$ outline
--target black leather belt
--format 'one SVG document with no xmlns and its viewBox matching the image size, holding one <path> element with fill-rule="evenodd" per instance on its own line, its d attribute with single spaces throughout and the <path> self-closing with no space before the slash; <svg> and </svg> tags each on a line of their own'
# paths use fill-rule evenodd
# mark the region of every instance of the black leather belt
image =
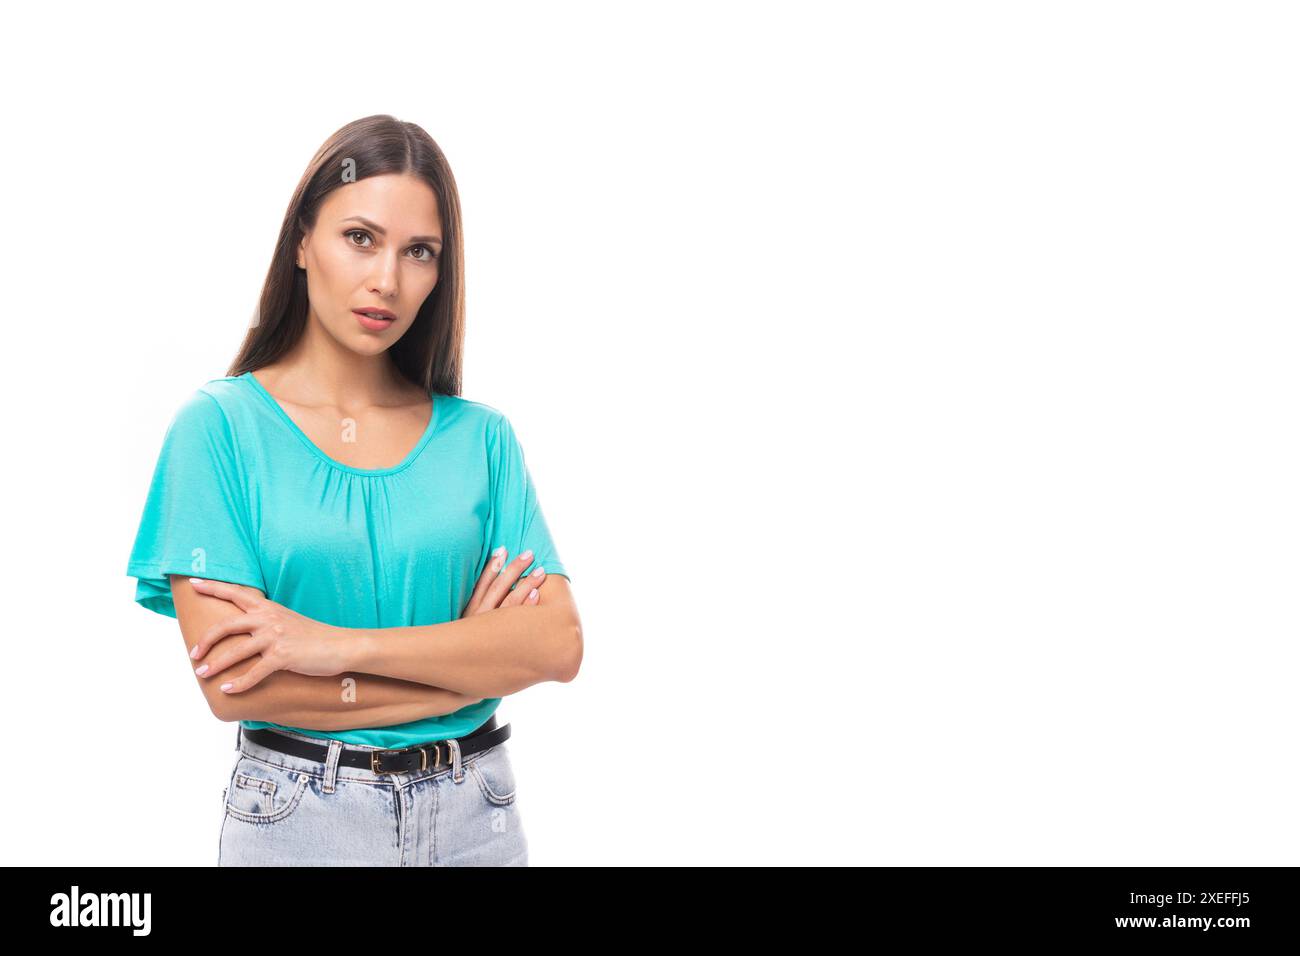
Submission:
<svg viewBox="0 0 1300 956">
<path fill-rule="evenodd" d="M 364 750 L 343 744 L 338 765 L 370 770 L 376 774 L 420 771 L 452 766 L 449 742 L 445 739 L 400 749 Z M 240 735 L 256 743 L 274 750 L 324 763 L 328 754 L 328 744 L 314 744 L 266 728 L 248 729 L 241 726 Z M 510 737 L 510 723 L 498 727 L 495 713 L 484 724 L 467 735 L 457 738 L 462 759 L 503 742 Z"/>
</svg>

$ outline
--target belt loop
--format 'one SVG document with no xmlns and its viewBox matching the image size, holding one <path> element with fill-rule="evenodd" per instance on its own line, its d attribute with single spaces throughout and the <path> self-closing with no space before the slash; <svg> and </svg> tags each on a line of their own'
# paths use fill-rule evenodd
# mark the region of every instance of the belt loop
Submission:
<svg viewBox="0 0 1300 956">
<path fill-rule="evenodd" d="M 339 739 L 330 739 L 328 743 L 328 751 L 325 763 L 324 783 L 322 789 L 326 793 L 334 793 L 338 765 L 343 745 Z"/>
<path fill-rule="evenodd" d="M 450 738 L 446 741 L 452 755 L 452 778 L 454 782 L 458 784 L 462 782 L 464 777 L 461 760 L 461 754 L 459 742 L 456 738 Z"/>
</svg>

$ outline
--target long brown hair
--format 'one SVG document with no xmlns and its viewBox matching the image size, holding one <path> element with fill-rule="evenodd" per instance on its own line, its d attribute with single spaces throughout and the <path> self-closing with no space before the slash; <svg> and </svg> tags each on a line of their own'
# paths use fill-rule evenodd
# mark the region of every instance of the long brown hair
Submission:
<svg viewBox="0 0 1300 956">
<path fill-rule="evenodd" d="M 437 197 L 443 235 L 438 280 L 407 332 L 388 351 L 399 373 L 424 390 L 460 396 L 464 338 L 464 274 L 460 202 L 454 178 L 443 152 L 427 132 L 417 125 L 381 113 L 353 121 L 331 135 L 312 158 L 289 203 L 260 296 L 257 314 L 227 375 L 236 376 L 274 362 L 292 348 L 306 328 L 309 312 L 306 274 L 296 263 L 297 249 L 305 233 L 314 227 L 321 203 L 328 194 L 348 182 L 383 174 L 410 173 L 426 181 Z"/>
</svg>

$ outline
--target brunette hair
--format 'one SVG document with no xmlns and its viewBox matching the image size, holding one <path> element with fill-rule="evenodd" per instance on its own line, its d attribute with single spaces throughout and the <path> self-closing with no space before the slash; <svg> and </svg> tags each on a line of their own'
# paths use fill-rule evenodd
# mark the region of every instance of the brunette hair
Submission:
<svg viewBox="0 0 1300 956">
<path fill-rule="evenodd" d="M 309 315 L 306 274 L 296 266 L 297 249 L 305 233 L 314 227 L 321 203 L 328 194 L 348 182 L 383 174 L 410 173 L 426 182 L 437 197 L 442 229 L 438 280 L 407 332 L 388 351 L 400 373 L 425 391 L 460 396 L 464 338 L 464 274 L 460 202 L 454 178 L 444 154 L 427 132 L 417 125 L 381 113 L 353 121 L 332 134 L 319 149 L 305 171 L 288 205 L 259 300 L 257 314 L 227 375 L 234 376 L 270 364 L 290 350 L 304 332 Z"/>
</svg>

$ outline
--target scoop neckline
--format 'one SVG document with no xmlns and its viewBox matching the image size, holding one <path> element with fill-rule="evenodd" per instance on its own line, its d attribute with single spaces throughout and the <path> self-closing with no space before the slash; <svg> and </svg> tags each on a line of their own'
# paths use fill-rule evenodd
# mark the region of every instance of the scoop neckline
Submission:
<svg viewBox="0 0 1300 956">
<path fill-rule="evenodd" d="M 439 405 L 436 392 L 428 392 L 432 405 L 429 420 L 421 437 L 400 463 L 387 468 L 369 469 L 359 468 L 342 463 L 327 454 L 312 441 L 250 370 L 237 377 L 246 380 L 267 403 L 290 430 L 318 459 L 337 469 L 351 474 L 368 477 L 386 476 L 402 471 L 411 465 L 428 443 L 434 433 L 438 417 Z"/>
</svg>

